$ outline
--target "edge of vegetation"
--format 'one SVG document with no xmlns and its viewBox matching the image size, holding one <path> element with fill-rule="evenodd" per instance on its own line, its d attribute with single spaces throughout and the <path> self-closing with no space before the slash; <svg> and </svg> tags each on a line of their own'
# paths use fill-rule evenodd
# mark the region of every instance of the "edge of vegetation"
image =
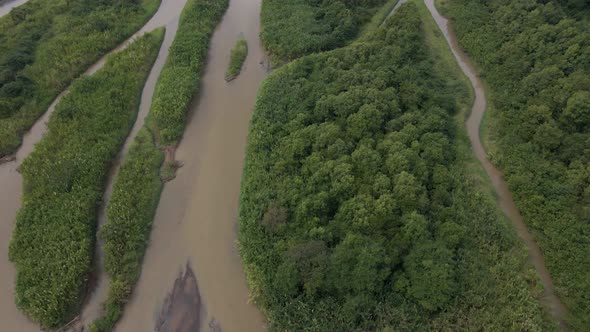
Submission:
<svg viewBox="0 0 590 332">
<path fill-rule="evenodd" d="M 419 210 L 428 221 L 407 216 L 390 222 L 404 225 L 398 233 L 385 236 L 397 243 L 389 243 L 380 236 L 371 237 L 373 227 L 383 227 L 382 215 L 388 206 L 420 201 L 409 192 L 399 195 L 401 175 L 388 180 L 382 173 L 377 182 L 364 187 L 361 201 L 346 201 L 344 211 L 334 204 L 333 189 L 345 195 L 351 191 L 350 183 L 357 184 L 363 180 L 351 178 L 351 173 L 364 177 L 362 170 L 380 159 L 361 145 L 376 144 L 370 138 L 360 139 L 361 149 L 335 160 L 328 156 L 350 148 L 338 132 L 343 129 L 343 122 L 328 126 L 320 119 L 349 114 L 344 126 L 347 131 L 375 125 L 372 121 L 361 117 L 370 110 L 365 105 L 356 111 L 349 109 L 359 107 L 355 97 L 331 85 L 340 76 L 339 84 L 356 81 L 356 87 L 380 80 L 363 71 L 359 78 L 353 75 L 350 62 L 358 66 L 376 56 L 369 43 L 390 34 L 400 34 L 398 44 L 406 53 L 417 37 L 399 30 L 416 31 L 415 25 L 395 16 L 408 15 L 410 4 L 402 6 L 390 20 L 401 22 L 399 27 L 390 31 L 381 30 L 346 48 L 303 57 L 271 73 L 261 86 L 249 133 L 247 155 L 241 194 L 239 247 L 253 298 L 265 313 L 272 329 L 309 331 L 342 329 L 391 331 L 400 330 L 466 330 L 485 326 L 491 330 L 553 329 L 536 297 L 541 295 L 538 277 L 526 262 L 526 252 L 497 208 L 490 185 L 471 152 L 462 122 L 473 98 L 473 91 L 455 62 L 440 32 L 422 5 L 419 6 L 422 24 L 427 26 L 425 38 L 437 78 L 450 79 L 435 100 L 448 109 L 453 102 L 462 111 L 453 119 L 443 120 L 445 114 L 434 112 L 453 129 L 448 133 L 454 144 L 443 149 L 456 154 L 455 161 L 446 167 L 435 166 L 432 198 L 435 202 L 445 196 L 450 207 L 433 206 L 432 211 Z M 394 144 L 406 144 L 415 129 L 434 125 L 432 117 L 422 124 L 411 105 L 418 100 L 409 97 L 405 92 L 429 90 L 414 82 L 416 73 L 405 67 L 396 69 L 413 79 L 405 81 L 396 93 L 403 95 L 399 107 L 410 107 L 409 113 L 393 119 L 387 126 L 399 128 L 397 123 L 407 123 L 404 129 L 395 133 Z M 423 241 L 414 230 L 423 229 L 422 222 L 430 224 L 427 229 L 438 229 L 422 248 L 416 246 L 408 252 L 402 247 Z M 390 250 L 399 245 L 391 263 L 397 266 L 392 278 L 381 261 L 384 250 Z M 392 186 L 394 201 L 381 202 L 383 195 L 375 202 L 366 196 Z M 308 79 L 329 86 L 329 96 L 306 85 Z M 388 159 L 387 165 L 402 165 L 392 161 L 408 154 L 402 150 L 382 157 Z M 448 254 L 455 257 L 443 264 L 454 267 L 444 271 L 435 267 Z M 440 142 L 424 142 L 428 147 L 421 153 L 425 159 Z M 418 150 L 421 140 L 441 133 L 435 130 L 409 145 Z M 357 230 L 338 243 L 334 237 L 340 237 L 347 227 Z M 327 157 L 317 154 L 316 149 L 327 146 Z M 379 103 L 377 91 L 371 99 L 379 107 L 388 107 Z M 311 136 L 319 126 L 326 126 L 319 136 Z M 326 223 L 325 217 L 337 209 L 336 215 Z M 412 174 L 422 166 L 413 163 L 410 167 Z M 428 250 L 436 250 L 436 258 L 430 260 Z M 427 67 L 427 60 L 409 67 Z M 299 168 L 303 170 L 292 177 L 286 174 Z M 416 182 L 403 190 L 413 190 L 420 185 Z M 336 76 L 336 71 L 345 68 L 351 70 Z M 402 234 L 413 229 L 411 239 Z M 433 219 L 430 213 L 436 213 L 441 220 Z M 404 84 L 412 84 L 412 88 L 406 91 Z M 414 257 L 423 264 L 413 265 Z M 363 124 L 356 127 L 351 118 Z M 392 59 L 397 55 L 395 51 L 389 51 Z M 446 245 L 452 253 L 442 250 Z M 405 196 L 415 197 L 405 202 Z M 339 213 L 349 213 L 342 219 Z M 451 300 L 443 300 L 452 293 Z"/>
<path fill-rule="evenodd" d="M 230 53 L 230 61 L 225 76 L 225 81 L 230 81 L 236 78 L 240 74 L 244 62 L 247 57 L 248 51 L 248 47 L 246 38 L 239 38 L 236 42 Z"/>
<path fill-rule="evenodd" d="M 22 137 L 47 109 L 57 96 L 65 89 L 92 64 L 138 30 L 157 10 L 161 0 L 122 1 L 108 0 L 98 2 L 61 0 L 53 1 L 32 0 L 16 8 L 0 19 L 0 29 L 2 33 L 0 40 L 0 118 L 0 158 L 14 154 L 22 142 Z"/>
<path fill-rule="evenodd" d="M 590 7 L 582 1 L 510 2 L 491 1 L 487 3 L 438 0 L 436 4 L 443 14 L 451 19 L 460 44 L 471 56 L 485 81 L 488 98 L 488 107 L 482 124 L 481 135 L 489 157 L 503 172 L 518 208 L 544 254 L 546 264 L 554 281 L 556 293 L 568 310 L 567 323 L 574 330 L 584 330 L 590 323 L 590 299 L 586 296 L 590 291 L 590 273 L 586 267 L 590 265 L 589 237 L 590 203 L 590 184 L 588 120 L 583 121 L 583 114 L 588 114 L 590 102 L 590 87 L 588 59 L 590 22 L 586 19 Z M 556 53 L 548 50 L 563 50 Z"/>
<path fill-rule="evenodd" d="M 344 0 L 322 1 L 294 0 L 263 0 L 261 11 L 261 30 L 260 37 L 263 45 L 269 54 L 272 66 L 277 67 L 297 58 L 308 54 L 330 50 L 344 46 L 356 38 L 358 34 L 387 0 Z"/>
<path fill-rule="evenodd" d="M 92 75 L 79 78 L 72 85 L 69 93 L 61 99 L 49 121 L 47 133 L 20 167 L 24 183 L 23 204 L 18 213 L 15 228 L 9 249 L 9 255 L 17 270 L 15 299 L 17 306 L 45 328 L 55 328 L 61 326 L 77 314 L 84 298 L 94 252 L 96 220 L 110 166 L 135 121 L 145 81 L 156 58 L 164 36 L 163 29 L 158 29 L 139 38 L 125 49 L 110 56 L 103 68 Z"/>
<path fill-rule="evenodd" d="M 219 21 L 225 12 L 230 0 L 189 0 L 182 12 L 178 29 L 167 59 L 156 86 L 150 113 L 147 120 L 147 124 L 159 143 L 164 146 L 175 146 L 183 135 L 188 107 L 193 97 L 197 93 L 209 46 L 209 41 Z"/>
</svg>

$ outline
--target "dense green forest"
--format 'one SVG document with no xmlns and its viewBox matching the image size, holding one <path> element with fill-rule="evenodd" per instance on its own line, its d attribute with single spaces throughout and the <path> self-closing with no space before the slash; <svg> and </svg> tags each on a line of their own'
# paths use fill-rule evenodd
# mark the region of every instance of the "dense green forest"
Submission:
<svg viewBox="0 0 590 332">
<path fill-rule="evenodd" d="M 22 137 L 38 117 L 45 112 L 55 97 L 69 85 L 73 79 L 80 75 L 94 62 L 141 27 L 156 10 L 159 4 L 159 0 L 105 0 L 97 1 L 83 0 L 79 1 L 63 0 L 48 1 L 44 0 L 31 0 L 25 4 L 15 8 L 7 16 L 0 18 L 0 157 L 14 153 L 21 143 Z"/>
<path fill-rule="evenodd" d="M 541 331 L 555 328 L 543 312 L 537 299 L 542 289 L 534 272 L 526 263 L 526 252 L 497 209 L 486 179 L 470 151 L 462 124 L 465 110 L 472 100 L 471 89 L 452 58 L 450 51 L 423 4 L 405 4 L 378 30 L 346 48 L 303 57 L 273 72 L 262 85 L 251 124 L 241 196 L 239 246 L 253 298 L 265 313 L 272 331 L 416 331 L 439 330 Z"/>
<path fill-rule="evenodd" d="M 453 19 L 460 42 L 480 66 L 482 75 L 490 86 L 492 104 L 489 117 L 492 135 L 489 144 L 493 160 L 501 167 L 528 226 L 532 229 L 545 256 L 545 260 L 556 285 L 556 290 L 571 314 L 568 320 L 574 330 L 584 331 L 590 328 L 590 23 L 587 16 L 578 20 L 568 14 L 589 13 L 590 5 L 583 1 L 514 1 L 504 0 L 482 1 L 452 0 L 443 8 Z"/>
<path fill-rule="evenodd" d="M 163 36 L 163 30 L 159 29 L 140 38 L 124 50 L 111 56 L 104 67 L 93 75 L 80 78 L 73 83 L 69 92 L 59 103 L 48 124 L 48 131 L 20 167 L 24 182 L 23 205 L 18 214 L 15 228 L 9 250 L 10 259 L 14 262 L 17 271 L 16 282 L 16 305 L 46 328 L 54 328 L 66 323 L 76 314 L 83 299 L 93 257 L 97 212 L 112 161 L 116 156 L 135 120 L 144 83 L 158 53 Z"/>
<path fill-rule="evenodd" d="M 263 0 L 261 15 L 261 38 L 265 47 L 271 54 L 273 63 L 293 59 L 306 54 L 333 49 L 342 46 L 355 37 L 363 24 L 369 21 L 385 0 Z"/>
<path fill-rule="evenodd" d="M 183 135 L 186 121 L 186 113 L 193 97 L 197 92 L 200 82 L 201 74 L 207 55 L 210 37 L 229 4 L 229 0 L 189 0 L 182 12 L 178 29 L 165 65 L 160 74 L 153 99 L 151 111 L 148 120 L 148 125 L 161 145 L 175 145 Z"/>
</svg>

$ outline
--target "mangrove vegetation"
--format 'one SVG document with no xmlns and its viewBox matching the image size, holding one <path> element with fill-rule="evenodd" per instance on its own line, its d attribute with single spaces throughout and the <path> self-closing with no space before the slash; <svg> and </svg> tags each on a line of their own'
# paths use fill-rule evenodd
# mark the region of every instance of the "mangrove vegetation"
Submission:
<svg viewBox="0 0 590 332">
<path fill-rule="evenodd" d="M 175 145 L 180 139 L 184 131 L 186 120 L 186 113 L 193 97 L 197 92 L 208 51 L 209 41 L 214 30 L 228 6 L 229 0 L 188 0 L 181 15 L 179 27 L 166 62 L 158 80 L 148 121 L 148 125 L 156 137 L 159 143 L 163 145 Z"/>
</svg>

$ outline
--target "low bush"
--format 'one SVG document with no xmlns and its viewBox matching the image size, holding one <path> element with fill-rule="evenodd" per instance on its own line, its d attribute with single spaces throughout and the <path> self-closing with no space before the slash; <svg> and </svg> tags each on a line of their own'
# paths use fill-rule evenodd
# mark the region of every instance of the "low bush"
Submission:
<svg viewBox="0 0 590 332">
<path fill-rule="evenodd" d="M 201 74 L 207 55 L 211 35 L 228 6 L 229 0 L 189 0 L 184 8 L 181 16 L 178 30 L 165 65 L 161 73 L 157 84 L 152 106 L 148 121 L 148 125 L 157 138 L 159 143 L 163 145 L 175 145 L 183 135 L 186 119 L 186 113 L 192 99 L 199 87 Z"/>
<path fill-rule="evenodd" d="M 0 157 L 14 153 L 21 143 L 23 135 L 48 108 L 52 102 L 70 83 L 103 55 L 138 30 L 156 10 L 160 0 L 145 0 L 141 1 L 129 0 L 78 1 L 64 0 L 49 1 L 41 0 L 31 0 L 26 3 L 13 9 L 9 15 L 0 18 Z"/>
<path fill-rule="evenodd" d="M 140 38 L 124 50 L 111 56 L 103 68 L 91 76 L 82 77 L 74 82 L 69 93 L 60 101 L 48 123 L 48 131 L 21 167 L 24 183 L 23 205 L 18 214 L 15 228 L 9 250 L 9 254 L 16 267 L 16 305 L 40 323 L 43 328 L 55 328 L 66 322 L 76 314 L 83 299 L 93 257 L 97 212 L 111 164 L 135 120 L 143 87 L 151 67 L 157 56 L 163 36 L 163 30 L 159 29 Z"/>
<path fill-rule="evenodd" d="M 230 62 L 227 70 L 225 76 L 226 82 L 234 79 L 238 76 L 241 71 L 244 62 L 247 56 L 248 52 L 248 48 L 246 39 L 240 38 L 236 43 L 232 49 L 230 55 Z"/>
</svg>

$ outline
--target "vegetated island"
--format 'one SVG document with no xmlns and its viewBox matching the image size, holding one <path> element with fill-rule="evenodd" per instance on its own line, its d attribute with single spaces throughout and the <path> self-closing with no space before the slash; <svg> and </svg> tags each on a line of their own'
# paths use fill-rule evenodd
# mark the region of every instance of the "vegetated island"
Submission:
<svg viewBox="0 0 590 332">
<path fill-rule="evenodd" d="M 244 62 L 246 58 L 248 53 L 248 49 L 247 40 L 243 38 L 239 38 L 230 52 L 230 61 L 225 76 L 225 81 L 230 81 L 236 78 L 240 73 Z"/>
<path fill-rule="evenodd" d="M 439 7 L 452 18 L 459 41 L 478 65 L 489 88 L 490 104 L 483 136 L 493 161 L 502 169 L 517 206 L 543 252 L 547 267 L 554 281 L 557 294 L 568 309 L 569 315 L 566 319 L 572 330 L 586 331 L 590 326 L 590 182 L 590 20 L 590 5 L 583 1 L 514 1 L 494 0 L 485 2 L 460 0 L 439 2 Z"/>
<path fill-rule="evenodd" d="M 134 33 L 155 13 L 159 5 L 160 0 L 143 0 L 139 1 L 127 0 L 78 1 L 62 0 L 51 1 L 39 0 L 30 0 L 0 19 L 0 114 L 0 163 L 5 156 L 13 154 L 21 144 L 23 135 L 48 108 L 55 98 L 70 85 L 72 81 L 105 54 Z"/>
</svg>

